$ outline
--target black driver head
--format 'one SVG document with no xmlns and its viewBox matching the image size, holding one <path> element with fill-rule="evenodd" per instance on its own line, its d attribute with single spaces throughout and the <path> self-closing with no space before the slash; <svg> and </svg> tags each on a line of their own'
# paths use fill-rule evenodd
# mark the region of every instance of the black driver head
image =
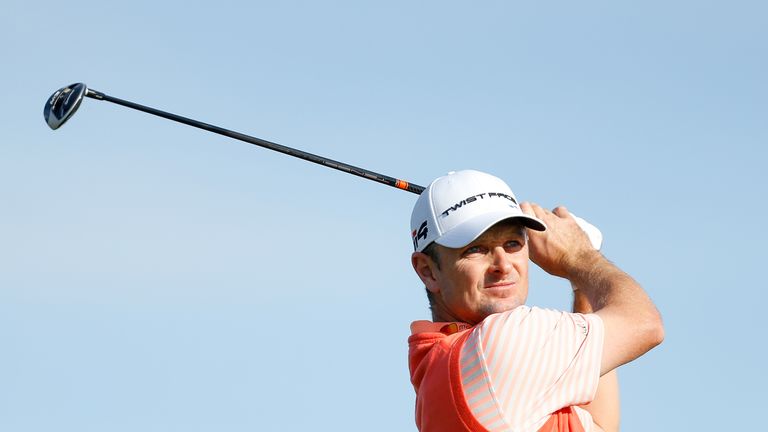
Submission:
<svg viewBox="0 0 768 432">
<path fill-rule="evenodd" d="M 61 88 L 50 97 L 44 107 L 44 117 L 49 127 L 54 130 L 58 128 L 66 122 L 78 109 L 87 90 L 86 84 L 80 83 L 76 83 L 65 87 Z"/>
</svg>

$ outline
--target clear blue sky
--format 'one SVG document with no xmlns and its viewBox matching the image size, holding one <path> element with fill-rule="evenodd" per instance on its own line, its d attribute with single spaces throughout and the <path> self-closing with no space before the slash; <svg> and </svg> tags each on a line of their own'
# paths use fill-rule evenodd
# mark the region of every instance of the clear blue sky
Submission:
<svg viewBox="0 0 768 432">
<path fill-rule="evenodd" d="M 410 321 L 428 318 L 426 297 L 410 266 L 409 217 L 414 195 L 104 102 L 87 99 L 73 120 L 55 133 L 46 127 L 41 114 L 46 97 L 64 85 L 82 81 L 97 90 L 423 184 L 452 169 L 475 168 L 504 177 L 519 197 L 553 207 L 562 203 L 603 229 L 606 255 L 645 285 L 664 315 L 668 337 L 662 346 L 621 370 L 623 431 L 745 430 L 766 405 L 765 243 L 768 123 L 768 7 L 757 1 L 608 2 L 466 2 L 444 1 L 125 2 L 8 0 L 0 17 L 3 98 L 0 120 L 0 431 L 284 431 L 321 430 L 413 431 L 413 392 L 407 376 L 406 341 Z M 537 271 L 528 304 L 560 309 L 568 306 L 568 285 Z"/>
</svg>

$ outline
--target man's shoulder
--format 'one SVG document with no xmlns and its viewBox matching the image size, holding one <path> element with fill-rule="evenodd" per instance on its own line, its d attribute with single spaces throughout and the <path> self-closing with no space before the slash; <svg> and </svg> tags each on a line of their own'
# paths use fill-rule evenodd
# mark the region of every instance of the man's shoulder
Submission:
<svg viewBox="0 0 768 432">
<path fill-rule="evenodd" d="M 492 314 L 485 318 L 479 325 L 488 324 L 486 323 L 501 320 L 507 321 L 510 320 L 523 320 L 543 316 L 551 316 L 561 312 L 551 309 L 546 309 L 533 306 L 521 305 L 512 309 L 502 312 Z"/>
<path fill-rule="evenodd" d="M 583 329 L 587 329 L 595 325 L 602 326 L 601 318 L 595 314 L 587 314 L 570 312 L 554 309 L 523 305 L 510 310 L 490 315 L 475 327 L 478 331 L 485 331 L 491 328 L 505 328 L 509 329 L 531 327 L 553 327 L 566 325 L 566 327 L 574 326 Z"/>
</svg>

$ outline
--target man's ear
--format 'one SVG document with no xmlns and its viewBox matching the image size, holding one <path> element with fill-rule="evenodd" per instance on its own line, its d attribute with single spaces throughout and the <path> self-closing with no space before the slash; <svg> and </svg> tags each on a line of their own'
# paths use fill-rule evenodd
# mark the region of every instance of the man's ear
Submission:
<svg viewBox="0 0 768 432">
<path fill-rule="evenodd" d="M 428 255 L 420 252 L 413 252 L 411 259 L 413 268 L 428 290 L 433 293 L 436 293 L 440 291 L 439 287 L 437 283 L 436 272 L 438 271 L 437 266 Z"/>
</svg>

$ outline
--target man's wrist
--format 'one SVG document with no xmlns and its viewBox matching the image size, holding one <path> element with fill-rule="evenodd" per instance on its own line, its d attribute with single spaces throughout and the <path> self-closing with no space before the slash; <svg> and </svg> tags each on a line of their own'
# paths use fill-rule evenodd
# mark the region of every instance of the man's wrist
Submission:
<svg viewBox="0 0 768 432">
<path fill-rule="evenodd" d="M 590 249 L 579 252 L 571 261 L 567 267 L 565 278 L 569 280 L 572 284 L 574 291 L 576 291 L 591 279 L 590 274 L 593 270 L 602 264 L 607 262 L 604 256 L 596 249 Z"/>
</svg>

